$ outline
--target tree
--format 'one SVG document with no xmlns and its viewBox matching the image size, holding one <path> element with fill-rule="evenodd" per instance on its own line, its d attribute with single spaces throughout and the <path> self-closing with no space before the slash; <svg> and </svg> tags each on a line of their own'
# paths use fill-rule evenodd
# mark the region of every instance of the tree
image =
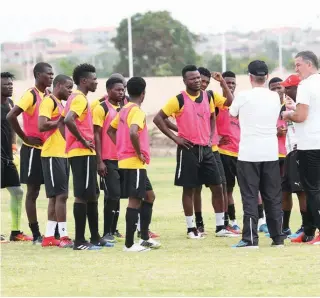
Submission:
<svg viewBox="0 0 320 298">
<path fill-rule="evenodd" d="M 103 78 L 109 77 L 112 73 L 115 66 L 118 62 L 119 60 L 119 56 L 118 52 L 114 49 L 110 49 L 108 48 L 107 50 L 94 56 L 92 60 L 94 60 L 94 64 L 96 68 L 96 72 L 98 77 Z"/>
<path fill-rule="evenodd" d="M 133 60 L 134 74 L 140 76 L 171 75 L 180 75 L 182 68 L 187 64 L 196 64 L 198 58 L 196 54 L 193 46 L 198 36 L 191 33 L 186 26 L 171 17 L 170 13 L 166 11 L 161 11 L 157 12 L 148 12 L 144 14 L 137 13 L 131 18 L 132 26 L 133 54 Z M 114 71 L 122 73 L 128 77 L 128 44 L 127 19 L 123 19 L 117 29 L 117 36 L 113 39 L 114 43 L 120 54 L 120 62 L 115 66 Z"/>
<path fill-rule="evenodd" d="M 75 67 L 79 64 L 79 60 L 75 57 L 67 57 L 63 58 L 60 58 L 51 62 L 50 62 L 55 68 L 57 73 L 62 73 L 69 76 L 72 76 L 73 71 Z"/>
</svg>

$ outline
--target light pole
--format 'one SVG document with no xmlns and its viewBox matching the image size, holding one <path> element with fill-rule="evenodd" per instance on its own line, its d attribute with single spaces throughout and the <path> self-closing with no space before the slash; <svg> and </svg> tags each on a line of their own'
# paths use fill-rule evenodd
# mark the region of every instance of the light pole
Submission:
<svg viewBox="0 0 320 298">
<path fill-rule="evenodd" d="M 221 49 L 222 53 L 221 58 L 222 56 L 222 72 L 225 72 L 226 70 L 226 45 L 225 32 L 223 32 L 222 35 L 222 47 Z"/>
<path fill-rule="evenodd" d="M 129 16 L 127 21 L 128 23 L 128 54 L 129 72 L 129 77 L 133 77 L 133 60 L 132 43 L 132 31 L 131 20 L 131 16 Z"/>
</svg>

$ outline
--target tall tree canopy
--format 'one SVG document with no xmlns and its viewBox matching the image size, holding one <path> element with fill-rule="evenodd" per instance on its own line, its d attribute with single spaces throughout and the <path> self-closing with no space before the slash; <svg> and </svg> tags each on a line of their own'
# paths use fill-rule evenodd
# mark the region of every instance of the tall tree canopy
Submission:
<svg viewBox="0 0 320 298">
<path fill-rule="evenodd" d="M 193 46 L 196 41 L 197 36 L 191 33 L 188 28 L 175 19 L 173 19 L 168 11 L 162 11 L 158 12 L 148 12 L 144 14 L 138 13 L 131 18 L 132 28 L 133 60 L 134 75 L 141 76 L 161 76 L 180 75 L 182 68 L 187 64 L 196 64 L 198 59 Z M 117 29 L 117 35 L 114 39 L 115 46 L 118 50 L 120 54 L 120 62 L 115 66 L 114 71 L 128 76 L 128 40 L 127 19 L 123 19 Z"/>
</svg>

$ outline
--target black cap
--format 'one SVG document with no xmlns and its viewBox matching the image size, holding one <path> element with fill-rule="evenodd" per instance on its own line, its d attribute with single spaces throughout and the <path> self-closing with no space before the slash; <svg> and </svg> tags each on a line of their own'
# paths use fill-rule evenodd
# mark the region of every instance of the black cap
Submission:
<svg viewBox="0 0 320 298">
<path fill-rule="evenodd" d="M 253 75 L 258 76 L 264 76 L 268 74 L 268 67 L 264 61 L 259 60 L 255 60 L 251 62 L 250 63 L 248 66 L 248 72 Z"/>
</svg>

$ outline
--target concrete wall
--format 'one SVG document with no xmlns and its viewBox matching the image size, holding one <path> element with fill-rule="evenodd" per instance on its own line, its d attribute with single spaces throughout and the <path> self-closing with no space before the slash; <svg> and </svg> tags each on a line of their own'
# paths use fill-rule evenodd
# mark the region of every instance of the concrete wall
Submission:
<svg viewBox="0 0 320 298">
<path fill-rule="evenodd" d="M 184 85 L 181 77 L 149 77 L 145 78 L 147 83 L 146 97 L 143 106 L 143 110 L 149 115 L 155 114 L 166 102 L 170 98 L 176 95 L 181 91 L 184 90 Z M 19 99 L 25 90 L 33 86 L 34 81 L 14 81 L 14 100 Z M 106 79 L 99 79 L 98 87 L 95 93 L 91 93 L 88 95 L 89 101 L 93 100 L 97 98 L 101 98 L 105 93 L 105 85 Z M 247 75 L 238 75 L 237 78 L 237 92 L 250 88 L 249 79 Z M 222 92 L 219 84 L 212 79 L 209 88 L 217 92 Z M 278 74 L 272 74 L 270 78 L 277 75 Z M 282 78 L 284 78 L 288 75 L 286 75 Z"/>
</svg>

